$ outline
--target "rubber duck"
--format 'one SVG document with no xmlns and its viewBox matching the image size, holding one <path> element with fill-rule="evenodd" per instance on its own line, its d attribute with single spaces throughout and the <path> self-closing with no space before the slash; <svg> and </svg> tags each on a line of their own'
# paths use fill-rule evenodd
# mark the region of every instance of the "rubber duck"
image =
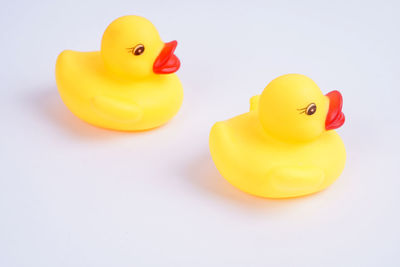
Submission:
<svg viewBox="0 0 400 267">
<path fill-rule="evenodd" d="M 174 73 L 180 68 L 180 62 L 174 53 L 178 41 L 163 43 L 156 28 L 150 21 L 142 17 L 130 15 L 121 17 L 113 21 L 106 29 L 102 38 L 100 51 L 92 52 L 81 52 L 65 50 L 58 56 L 56 64 L 56 80 L 58 89 L 62 99 L 68 108 L 78 117 L 87 122 L 100 127 L 117 130 L 128 131 L 135 131 L 151 129 L 159 126 L 167 122 L 178 112 L 183 100 L 183 89 L 180 81 Z"/>
<path fill-rule="evenodd" d="M 250 111 L 246 113 L 225 121 L 218 122 L 212 126 L 209 138 L 209 145 L 212 158 L 217 168 L 223 177 L 233 185 L 243 191 L 256 196 L 270 198 L 291 198 L 310 194 L 320 191 L 332 184 L 339 176 L 344 168 L 346 157 L 345 147 L 340 137 L 334 129 L 338 128 L 343 125 L 345 118 L 342 112 L 342 96 L 337 90 L 324 95 L 314 81 L 304 75 L 296 74 L 288 74 L 279 77 L 270 82 L 260 95 L 255 96 L 250 99 Z"/>
</svg>

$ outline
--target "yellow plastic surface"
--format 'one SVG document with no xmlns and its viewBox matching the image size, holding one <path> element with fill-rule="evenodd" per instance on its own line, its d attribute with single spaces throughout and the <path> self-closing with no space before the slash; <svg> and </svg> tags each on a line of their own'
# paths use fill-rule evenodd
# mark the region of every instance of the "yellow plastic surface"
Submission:
<svg viewBox="0 0 400 267">
<path fill-rule="evenodd" d="M 337 179 L 344 168 L 346 157 L 345 147 L 339 135 L 333 130 L 325 130 L 325 121 L 329 108 L 329 100 L 312 80 L 305 76 L 297 74 L 289 74 L 277 78 L 268 85 L 260 96 L 253 97 L 250 101 L 251 107 L 249 112 L 225 121 L 217 122 L 211 129 L 209 142 L 211 154 L 217 168 L 224 178 L 236 187 L 252 195 L 271 198 L 284 198 L 295 197 L 314 193 L 327 187 Z M 311 103 L 315 103 L 317 107 L 316 112 L 310 116 L 298 111 L 306 107 Z"/>
<path fill-rule="evenodd" d="M 144 18 L 137 16 L 124 16 L 113 21 L 104 32 L 101 45 L 101 51 L 93 52 L 79 52 L 68 50 L 62 52 L 58 57 L 56 64 L 56 80 L 59 92 L 66 106 L 78 117 L 87 122 L 100 127 L 111 129 L 127 131 L 144 130 L 154 128 L 168 122 L 178 111 L 183 101 L 183 88 L 176 74 L 157 74 L 152 70 L 155 61 L 165 45 L 152 23 Z M 145 48 L 144 52 L 139 56 L 135 56 L 130 48 L 133 48 L 139 44 L 143 44 Z"/>
</svg>

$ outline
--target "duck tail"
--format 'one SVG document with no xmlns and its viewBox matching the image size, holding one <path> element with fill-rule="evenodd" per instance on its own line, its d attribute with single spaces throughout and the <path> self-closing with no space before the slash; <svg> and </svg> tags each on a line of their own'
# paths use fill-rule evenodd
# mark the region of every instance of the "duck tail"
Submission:
<svg viewBox="0 0 400 267">
<path fill-rule="evenodd" d="M 251 96 L 250 103 L 250 111 L 254 111 L 257 110 L 259 105 L 259 101 L 260 95 L 256 95 L 252 97 Z"/>
</svg>

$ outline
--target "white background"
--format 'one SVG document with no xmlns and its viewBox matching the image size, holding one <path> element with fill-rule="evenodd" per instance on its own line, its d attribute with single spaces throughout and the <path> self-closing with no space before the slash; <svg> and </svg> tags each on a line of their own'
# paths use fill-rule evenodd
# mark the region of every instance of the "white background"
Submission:
<svg viewBox="0 0 400 267">
<path fill-rule="evenodd" d="M 400 266 L 400 169 L 399 122 L 400 76 L 399 1 L 171 1 L 87 1 L 10 1 L 1 3 L 0 14 L 0 104 L 0 266 L 78 267 L 83 266 L 394 266 Z M 285 73 L 302 73 L 314 79 L 324 92 L 336 89 L 341 91 L 344 97 L 345 124 L 339 131 L 347 148 L 348 158 L 343 175 L 328 189 L 312 196 L 287 200 L 270 200 L 253 197 L 236 190 L 219 175 L 209 155 L 208 134 L 213 123 L 248 111 L 250 97 L 261 92 L 270 80 Z M 64 49 L 87 51 L 99 49 L 102 32 L 113 19 L 126 14 L 137 14 L 148 18 L 156 25 L 164 41 L 178 40 L 177 54 L 183 65 L 178 73 L 184 86 L 185 98 L 179 114 L 167 125 L 154 131 L 139 133 L 123 133 L 99 129 L 82 122 L 69 112 L 58 95 L 54 75 L 55 58 Z"/>
</svg>

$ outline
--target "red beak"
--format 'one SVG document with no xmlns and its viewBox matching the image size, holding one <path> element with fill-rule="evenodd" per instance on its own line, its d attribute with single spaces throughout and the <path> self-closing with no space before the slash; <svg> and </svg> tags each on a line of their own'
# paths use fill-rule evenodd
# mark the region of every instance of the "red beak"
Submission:
<svg viewBox="0 0 400 267">
<path fill-rule="evenodd" d="M 341 95 L 340 92 L 335 90 L 330 92 L 326 95 L 329 99 L 329 108 L 328 113 L 326 119 L 325 126 L 326 130 L 330 130 L 339 128 L 343 125 L 345 121 L 345 117 L 342 111 L 343 100 Z"/>
<path fill-rule="evenodd" d="M 165 43 L 164 47 L 156 59 L 153 65 L 153 72 L 157 74 L 168 74 L 176 72 L 179 68 L 180 66 L 180 62 L 178 58 L 174 53 L 175 50 L 177 45 L 177 41 L 170 41 L 172 42 Z"/>
</svg>

